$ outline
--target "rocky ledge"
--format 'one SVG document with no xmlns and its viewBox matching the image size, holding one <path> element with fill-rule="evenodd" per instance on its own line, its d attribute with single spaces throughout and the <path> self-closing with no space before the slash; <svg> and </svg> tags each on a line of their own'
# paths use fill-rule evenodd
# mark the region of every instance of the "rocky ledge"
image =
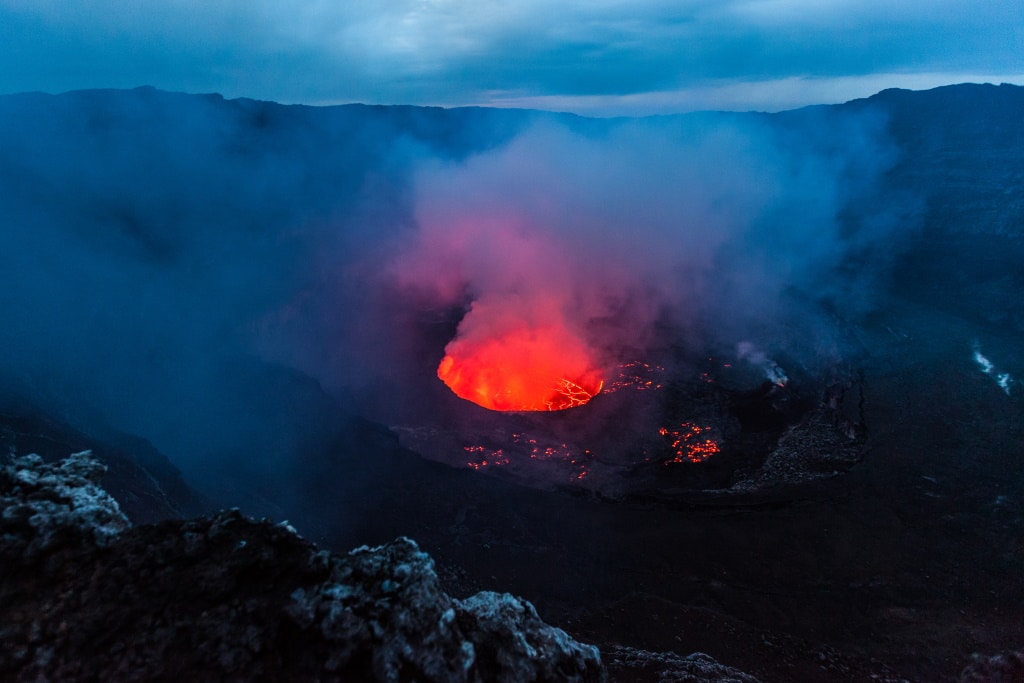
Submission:
<svg viewBox="0 0 1024 683">
<path fill-rule="evenodd" d="M 361 547 L 342 556 L 321 550 L 301 538 L 290 525 L 248 519 L 235 510 L 185 521 L 173 520 L 132 528 L 116 502 L 98 485 L 105 467 L 84 451 L 55 464 L 34 456 L 9 459 L 0 469 L 0 667 L 5 681 L 54 680 L 229 680 L 602 681 L 605 676 L 598 650 L 541 621 L 531 604 L 512 595 L 482 592 L 460 601 L 442 591 L 431 558 L 406 537 L 377 548 Z"/>
<path fill-rule="evenodd" d="M 442 591 L 432 559 L 406 537 L 376 548 L 362 547 L 341 555 L 321 550 L 301 538 L 289 524 L 250 520 L 235 510 L 189 520 L 171 520 L 132 527 L 115 500 L 98 484 L 106 468 L 85 451 L 51 464 L 34 455 L 0 460 L 0 679 L 7 681 L 301 680 L 306 681 L 631 681 L 709 683 L 755 683 L 757 679 L 700 653 L 683 656 L 608 644 L 603 663 L 598 648 L 577 642 L 562 630 L 543 623 L 530 603 L 509 594 L 481 592 L 461 601 Z M 958 679 L 964 683 L 1017 681 L 1024 670 L 1022 650 L 990 656 L 975 655 Z"/>
</svg>

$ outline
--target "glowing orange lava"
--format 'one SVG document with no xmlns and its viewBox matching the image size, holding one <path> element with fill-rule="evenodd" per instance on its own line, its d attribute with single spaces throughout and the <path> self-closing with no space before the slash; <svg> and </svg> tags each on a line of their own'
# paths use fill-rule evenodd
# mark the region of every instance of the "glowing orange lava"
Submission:
<svg viewBox="0 0 1024 683">
<path fill-rule="evenodd" d="M 577 338 L 566 330 L 558 327 L 532 328 L 524 326 L 482 339 L 457 338 L 446 346 L 446 354 L 438 368 L 437 375 L 456 395 L 489 409 L 499 411 L 550 411 L 567 409 L 585 404 L 602 389 L 603 379 L 593 360 L 590 350 Z"/>
<path fill-rule="evenodd" d="M 703 462 L 721 450 L 715 440 L 706 436 L 712 432 L 712 428 L 707 426 L 703 427 L 695 423 L 683 422 L 678 429 L 661 428 L 658 433 L 670 440 L 675 455 L 673 459 L 665 461 L 665 464 L 688 462 L 697 463 Z"/>
</svg>

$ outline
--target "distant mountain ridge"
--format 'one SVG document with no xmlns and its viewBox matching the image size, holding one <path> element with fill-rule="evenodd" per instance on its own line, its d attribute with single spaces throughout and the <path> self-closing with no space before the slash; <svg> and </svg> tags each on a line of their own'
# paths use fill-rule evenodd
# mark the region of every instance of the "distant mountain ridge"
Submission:
<svg viewBox="0 0 1024 683">
<path fill-rule="evenodd" d="M 762 117 L 769 121 L 804 120 L 810 113 L 836 114 L 874 110 L 886 116 L 888 130 L 904 156 L 891 176 L 899 185 L 925 192 L 926 201 L 922 218 L 931 228 L 949 234 L 987 234 L 1019 237 L 1024 230 L 1024 86 L 964 83 L 920 91 L 891 88 L 871 96 L 835 105 L 816 105 L 774 114 L 705 112 L 649 117 L 659 119 Z M 343 136 L 361 137 L 363 153 L 373 151 L 364 145 L 372 139 L 407 139 L 457 157 L 502 144 L 534 122 L 565 122 L 586 129 L 601 130 L 628 118 L 598 119 L 572 114 L 522 109 L 347 104 L 324 106 L 289 105 L 246 99 L 226 100 L 218 94 L 186 94 L 162 91 L 148 86 L 129 90 L 83 90 L 54 95 L 27 93 L 0 96 L 0 116 L 11 122 L 7 131 L 21 137 L 57 125 L 62 126 L 85 111 L 77 126 L 82 133 L 112 125 L 130 125 L 149 115 L 161 120 L 160 109 L 190 102 L 221 111 L 256 134 L 265 135 L 287 121 L 301 133 L 319 132 L 323 146 L 338 145 L 339 152 L 356 151 Z M 135 119 L 121 119 L 115 110 L 134 112 Z M 232 143 L 244 146 L 244 138 Z"/>
<path fill-rule="evenodd" d="M 990 235 L 1024 239 L 1024 87 L 1015 85 L 987 85 L 963 84 L 924 91 L 886 90 L 864 100 L 848 103 L 845 107 L 882 106 L 889 116 L 889 131 L 904 151 L 904 159 L 892 173 L 895 183 L 922 191 L 927 199 L 923 219 L 929 233 L 956 235 Z"/>
</svg>

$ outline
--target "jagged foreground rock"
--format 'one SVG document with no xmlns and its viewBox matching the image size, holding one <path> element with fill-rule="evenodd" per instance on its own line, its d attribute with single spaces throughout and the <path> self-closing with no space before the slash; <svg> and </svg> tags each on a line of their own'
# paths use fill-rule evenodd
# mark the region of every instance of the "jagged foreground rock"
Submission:
<svg viewBox="0 0 1024 683">
<path fill-rule="evenodd" d="M 0 473 L 0 681 L 223 681 L 227 680 L 378 681 L 601 681 L 606 679 L 666 683 L 755 683 L 758 679 L 699 653 L 684 656 L 610 645 L 604 666 L 597 648 L 577 642 L 562 630 L 543 623 L 530 603 L 509 594 L 482 592 L 461 601 L 442 592 L 431 558 L 406 537 L 377 548 L 360 547 L 343 556 L 316 549 L 288 525 L 248 519 L 235 510 L 185 521 L 174 520 L 132 528 L 116 501 L 98 483 L 106 468 L 84 451 L 52 464 L 33 454 L 1 464 Z M 1024 670 L 1024 655 L 1017 651 L 987 657 L 976 654 L 959 678 L 965 683 L 1016 681 Z"/>
<path fill-rule="evenodd" d="M 604 679 L 598 648 L 576 642 L 561 630 L 542 623 L 531 604 L 508 594 L 482 592 L 463 601 L 442 592 L 431 558 L 406 537 L 377 548 L 359 548 L 343 556 L 316 549 L 286 524 L 251 521 L 235 510 L 186 521 L 169 521 L 132 528 L 114 500 L 97 483 L 105 468 L 84 452 L 49 465 L 34 455 L 15 459 L 0 470 L 0 677 L 4 680 L 131 680 L 562 681 L 596 681 Z"/>
<path fill-rule="evenodd" d="M 1013 683 L 1024 680 L 1024 649 L 1013 651 L 1009 651 L 990 656 L 974 654 L 971 661 L 960 675 L 960 683 Z"/>
</svg>

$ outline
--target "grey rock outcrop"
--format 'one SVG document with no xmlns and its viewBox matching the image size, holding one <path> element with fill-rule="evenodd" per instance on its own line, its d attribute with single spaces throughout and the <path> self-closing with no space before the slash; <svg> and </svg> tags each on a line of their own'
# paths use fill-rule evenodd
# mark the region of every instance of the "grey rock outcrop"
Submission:
<svg viewBox="0 0 1024 683">
<path fill-rule="evenodd" d="M 561 630 L 542 623 L 531 604 L 507 594 L 481 593 L 460 602 L 443 592 L 431 558 L 406 537 L 377 548 L 360 547 L 343 556 L 322 551 L 299 537 L 291 526 L 247 519 L 235 510 L 185 521 L 174 520 L 131 528 L 114 500 L 96 484 L 104 469 L 84 452 L 50 465 L 35 457 L 17 458 L 0 469 L 0 498 L 3 504 L 0 559 L 0 673 L 5 680 L 141 680 L 599 681 L 605 678 L 597 648 L 578 643 Z"/>
<path fill-rule="evenodd" d="M 971 661 L 965 668 L 959 678 L 959 683 L 1013 683 L 1024 680 L 1024 650 L 1017 650 L 1004 652 L 990 656 L 978 654 L 973 655 Z"/>
<path fill-rule="evenodd" d="M 119 533 L 131 526 L 117 503 L 99 484 L 107 468 L 94 459 L 88 450 L 71 455 L 58 464 L 46 464 L 37 454 L 13 459 L 0 476 L 0 504 L 3 510 L 0 519 L 0 553 L 6 556 L 15 555 L 24 560 L 32 559 L 51 548 L 76 541 L 105 546 Z"/>
</svg>

